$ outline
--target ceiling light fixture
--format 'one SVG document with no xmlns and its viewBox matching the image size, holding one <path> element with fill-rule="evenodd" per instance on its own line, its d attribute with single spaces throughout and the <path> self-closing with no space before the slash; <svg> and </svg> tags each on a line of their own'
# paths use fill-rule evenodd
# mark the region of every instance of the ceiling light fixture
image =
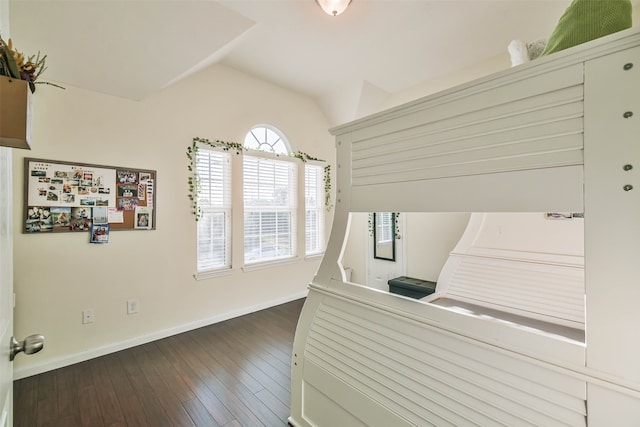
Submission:
<svg viewBox="0 0 640 427">
<path fill-rule="evenodd" d="M 330 15 L 335 16 L 339 15 L 344 12 L 351 2 L 353 0 L 315 0 L 325 12 Z"/>
</svg>

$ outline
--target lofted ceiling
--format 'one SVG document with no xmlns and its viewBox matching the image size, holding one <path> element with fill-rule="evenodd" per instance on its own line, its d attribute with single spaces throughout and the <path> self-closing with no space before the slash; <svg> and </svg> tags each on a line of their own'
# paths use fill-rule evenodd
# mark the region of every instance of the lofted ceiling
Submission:
<svg viewBox="0 0 640 427">
<path fill-rule="evenodd" d="M 229 0 L 225 1 L 159 0 L 9 0 L 10 32 L 16 48 L 26 53 L 47 52 L 47 80 L 134 100 L 144 99 L 176 81 L 211 64 L 222 64 L 316 99 L 333 125 L 354 118 L 355 111 L 337 114 L 339 103 L 355 105 L 368 99 L 378 99 L 504 53 L 511 39 L 534 40 L 548 36 L 571 0 L 354 0 L 344 14 L 334 17 L 325 14 L 314 0 Z"/>
</svg>

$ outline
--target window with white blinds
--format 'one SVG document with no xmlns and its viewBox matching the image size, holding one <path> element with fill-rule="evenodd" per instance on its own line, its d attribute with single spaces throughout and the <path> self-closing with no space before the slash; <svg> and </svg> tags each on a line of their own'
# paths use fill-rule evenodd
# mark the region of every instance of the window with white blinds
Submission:
<svg viewBox="0 0 640 427">
<path fill-rule="evenodd" d="M 296 255 L 296 222 L 297 192 L 296 187 L 297 165 L 292 161 L 278 160 L 266 157 L 245 155 L 243 160 L 244 212 L 244 258 L 245 264 L 269 261 L 293 257 Z"/>
<path fill-rule="evenodd" d="M 324 250 L 324 225 L 325 221 L 324 214 L 325 211 L 324 206 L 323 170 L 322 166 L 306 164 L 305 167 L 305 227 L 306 233 L 305 237 L 306 245 L 306 255 L 313 255 L 322 253 Z"/>
<path fill-rule="evenodd" d="M 197 272 L 202 272 L 231 267 L 231 256 L 230 252 L 231 242 L 231 160 L 228 152 L 199 149 L 196 157 L 196 164 L 199 181 L 198 201 L 202 214 L 198 222 L 197 241 Z"/>
<path fill-rule="evenodd" d="M 376 218 L 376 222 L 375 220 L 376 227 L 375 231 L 377 243 L 388 243 L 392 241 L 395 230 L 394 215 L 390 212 L 375 212 Z"/>
</svg>

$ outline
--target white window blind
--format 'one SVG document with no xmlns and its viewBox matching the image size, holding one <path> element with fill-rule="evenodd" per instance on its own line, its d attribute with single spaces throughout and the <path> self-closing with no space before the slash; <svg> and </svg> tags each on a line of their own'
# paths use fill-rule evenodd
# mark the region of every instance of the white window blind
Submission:
<svg viewBox="0 0 640 427">
<path fill-rule="evenodd" d="M 244 204 L 244 256 L 246 264 L 268 261 L 292 257 L 296 255 L 296 185 L 297 166 L 294 162 L 277 160 L 265 157 L 245 155 L 243 160 Z"/>
<path fill-rule="evenodd" d="M 199 149 L 196 158 L 196 164 L 199 181 L 198 203 L 202 211 L 202 215 L 198 222 L 197 245 L 197 268 L 198 272 L 230 267 L 231 215 L 231 189 L 230 156 L 228 152 Z"/>
<path fill-rule="evenodd" d="M 305 217 L 306 255 L 311 255 L 318 254 L 323 252 L 325 243 L 324 238 L 324 224 L 325 220 L 324 215 L 324 193 L 323 170 L 322 166 L 305 164 Z"/>
<path fill-rule="evenodd" d="M 376 241 L 379 243 L 388 243 L 392 241 L 393 235 L 395 232 L 394 215 L 390 212 L 377 212 L 376 215 Z"/>
</svg>

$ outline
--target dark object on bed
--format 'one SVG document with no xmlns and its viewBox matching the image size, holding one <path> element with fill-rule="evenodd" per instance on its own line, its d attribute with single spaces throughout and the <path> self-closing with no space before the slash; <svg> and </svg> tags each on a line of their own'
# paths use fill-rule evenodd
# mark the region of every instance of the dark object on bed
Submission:
<svg viewBox="0 0 640 427">
<path fill-rule="evenodd" d="M 392 293 L 401 295 L 417 299 L 419 299 L 429 295 L 435 292 L 436 284 L 435 282 L 404 276 L 402 276 L 388 280 L 389 290 Z"/>
</svg>

